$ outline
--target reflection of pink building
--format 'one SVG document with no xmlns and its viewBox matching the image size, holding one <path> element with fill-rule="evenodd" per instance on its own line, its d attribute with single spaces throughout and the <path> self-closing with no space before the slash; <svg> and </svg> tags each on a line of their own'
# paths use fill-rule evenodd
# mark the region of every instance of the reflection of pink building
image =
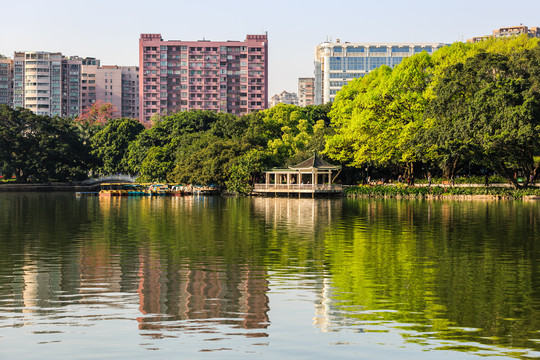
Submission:
<svg viewBox="0 0 540 360">
<path fill-rule="evenodd" d="M 139 298 L 139 311 L 144 315 L 137 319 L 140 330 L 154 330 L 151 336 L 160 337 L 162 332 L 179 324 L 167 322 L 171 320 L 208 320 L 215 323 L 230 324 L 242 329 L 266 329 L 269 323 L 268 313 L 269 307 L 267 293 L 269 289 L 266 270 L 260 269 L 252 269 L 247 265 L 230 266 L 218 265 L 209 266 L 188 264 L 172 266 L 161 260 L 157 254 L 143 250 L 139 257 L 139 268 L 138 272 L 139 282 L 138 290 Z M 267 337 L 266 333 L 262 331 L 249 333 L 250 337 Z"/>
<path fill-rule="evenodd" d="M 147 124 L 154 114 L 162 115 L 194 109 L 208 110 L 233 113 L 239 115 L 267 108 L 268 98 L 268 48 L 267 35 L 247 35 L 246 41 L 231 41 L 217 42 L 204 40 L 196 41 L 163 41 L 160 34 L 141 34 L 139 45 L 139 67 L 140 81 L 139 85 L 140 121 Z"/>
</svg>

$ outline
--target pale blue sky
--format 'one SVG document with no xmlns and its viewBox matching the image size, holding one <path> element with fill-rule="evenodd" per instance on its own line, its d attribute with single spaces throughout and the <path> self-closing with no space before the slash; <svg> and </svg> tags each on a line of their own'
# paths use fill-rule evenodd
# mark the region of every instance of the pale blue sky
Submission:
<svg viewBox="0 0 540 360">
<path fill-rule="evenodd" d="M 499 0 L 455 0 L 451 1 L 423 0 L 352 1 L 288 0 L 263 1 L 229 0 L 174 1 L 170 0 L 96 0 L 90 1 L 68 0 L 34 0 L 16 1 L 0 0 L 2 27 L 0 34 L 0 54 L 12 57 L 14 51 L 40 50 L 47 51 L 60 51 L 67 55 L 91 56 L 99 58 L 104 65 L 138 65 L 138 39 L 140 33 L 161 33 L 165 40 L 198 40 L 204 38 L 211 40 L 243 40 L 247 34 L 269 31 L 269 95 L 285 90 L 297 92 L 297 77 L 313 76 L 313 48 L 328 37 L 351 42 L 440 42 L 449 43 L 477 36 L 489 34 L 496 28 L 515 25 L 540 26 L 540 0 L 503 1 Z"/>
</svg>

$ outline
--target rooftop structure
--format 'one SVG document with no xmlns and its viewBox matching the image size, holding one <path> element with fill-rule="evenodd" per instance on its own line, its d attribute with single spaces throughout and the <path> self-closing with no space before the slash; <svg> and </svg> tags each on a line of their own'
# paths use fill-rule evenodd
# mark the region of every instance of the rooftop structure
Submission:
<svg viewBox="0 0 540 360">
<path fill-rule="evenodd" d="M 520 26 L 503 27 L 493 31 L 492 35 L 481 36 L 477 37 L 473 37 L 472 39 L 468 39 L 467 42 L 472 43 L 476 43 L 491 38 L 499 38 L 504 37 L 515 36 L 525 34 L 532 38 L 540 38 L 540 27 L 533 27 L 529 28 L 529 27 L 522 25 L 518 25 Z"/>
<path fill-rule="evenodd" d="M 298 97 L 296 93 L 292 93 L 285 91 L 284 91 L 279 94 L 274 95 L 270 100 L 270 107 L 272 107 L 280 103 L 287 104 L 298 105 Z"/>
</svg>

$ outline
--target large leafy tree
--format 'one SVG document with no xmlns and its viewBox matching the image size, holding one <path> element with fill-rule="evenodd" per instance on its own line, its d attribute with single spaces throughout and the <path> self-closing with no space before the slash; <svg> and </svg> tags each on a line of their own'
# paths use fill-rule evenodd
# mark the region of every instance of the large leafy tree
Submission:
<svg viewBox="0 0 540 360">
<path fill-rule="evenodd" d="M 281 165 L 289 165 L 302 160 L 313 155 L 314 152 L 323 152 L 326 141 L 325 136 L 334 133 L 329 125 L 330 121 L 328 115 L 330 109 L 330 105 L 324 105 L 300 107 L 293 105 L 278 104 L 270 109 L 268 109 L 259 113 L 262 121 L 267 144 L 266 147 L 269 155 L 273 157 L 276 164 Z"/>
<path fill-rule="evenodd" d="M 18 181 L 26 181 L 30 179 L 41 181 L 51 181 L 56 180 L 61 181 L 81 179 L 86 177 L 87 170 L 91 164 L 91 159 L 88 153 L 88 149 L 82 142 L 70 120 L 36 115 L 26 109 L 12 109 L 3 105 L 0 108 L 0 165 L 6 173 L 14 173 Z"/>
<path fill-rule="evenodd" d="M 499 54 L 481 53 L 469 59 L 463 64 L 458 64 L 447 69 L 441 80 L 434 89 L 436 97 L 431 103 L 427 113 L 430 119 L 422 141 L 429 144 L 433 152 L 441 156 L 448 156 L 457 159 L 469 156 L 474 160 L 496 170 L 501 175 L 507 178 L 516 188 L 520 186 L 514 175 L 517 171 L 525 174 L 527 179 L 538 170 L 533 159 L 535 152 L 540 151 L 540 90 L 538 76 L 540 54 L 539 49 L 523 51 L 511 57 Z"/>
<path fill-rule="evenodd" d="M 124 173 L 129 171 L 126 156 L 129 144 L 136 139 L 139 134 L 144 130 L 144 126 L 135 119 L 122 118 L 109 121 L 105 127 L 98 132 L 91 138 L 92 154 L 98 158 L 100 164 L 99 171 L 105 174 L 120 173 Z"/>
<path fill-rule="evenodd" d="M 424 52 L 405 60 L 393 70 L 386 66 L 380 67 L 363 78 L 354 80 L 340 91 L 332 108 L 331 117 L 337 134 L 329 137 L 326 146 L 326 152 L 331 158 L 352 166 L 360 167 L 368 162 L 384 166 L 391 164 L 403 164 L 409 166 L 409 171 L 413 172 L 413 165 L 417 158 L 415 149 L 410 144 L 421 126 L 425 107 L 428 102 L 425 93 L 429 85 L 432 65 L 430 56 Z"/>
</svg>

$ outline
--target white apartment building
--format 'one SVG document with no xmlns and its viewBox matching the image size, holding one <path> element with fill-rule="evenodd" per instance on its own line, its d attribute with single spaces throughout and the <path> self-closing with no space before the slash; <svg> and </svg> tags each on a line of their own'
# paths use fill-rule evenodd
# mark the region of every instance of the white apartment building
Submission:
<svg viewBox="0 0 540 360">
<path fill-rule="evenodd" d="M 442 43 L 388 43 L 384 44 L 376 43 L 342 43 L 338 39 L 335 43 L 325 42 L 315 47 L 315 104 L 322 104 L 334 101 L 337 92 L 352 79 L 362 77 L 371 71 L 383 65 L 393 67 L 400 63 L 404 58 L 425 51 L 431 54 L 438 49 L 447 45 Z"/>
<path fill-rule="evenodd" d="M 38 115 L 57 116 L 78 116 L 80 111 L 80 82 L 81 60 L 76 57 L 64 57 L 58 52 L 53 53 L 49 52 L 34 51 L 32 52 L 15 52 L 13 62 L 13 107 L 23 107 L 29 109 Z"/>
<path fill-rule="evenodd" d="M 298 105 L 298 97 L 296 93 L 284 91 L 279 94 L 274 95 L 270 100 L 270 107 L 272 107 L 280 103 L 287 104 Z"/>
<path fill-rule="evenodd" d="M 36 52 L 15 52 L 14 57 L 13 80 L 13 106 L 28 108 L 37 115 L 62 116 L 62 53 Z"/>
</svg>

